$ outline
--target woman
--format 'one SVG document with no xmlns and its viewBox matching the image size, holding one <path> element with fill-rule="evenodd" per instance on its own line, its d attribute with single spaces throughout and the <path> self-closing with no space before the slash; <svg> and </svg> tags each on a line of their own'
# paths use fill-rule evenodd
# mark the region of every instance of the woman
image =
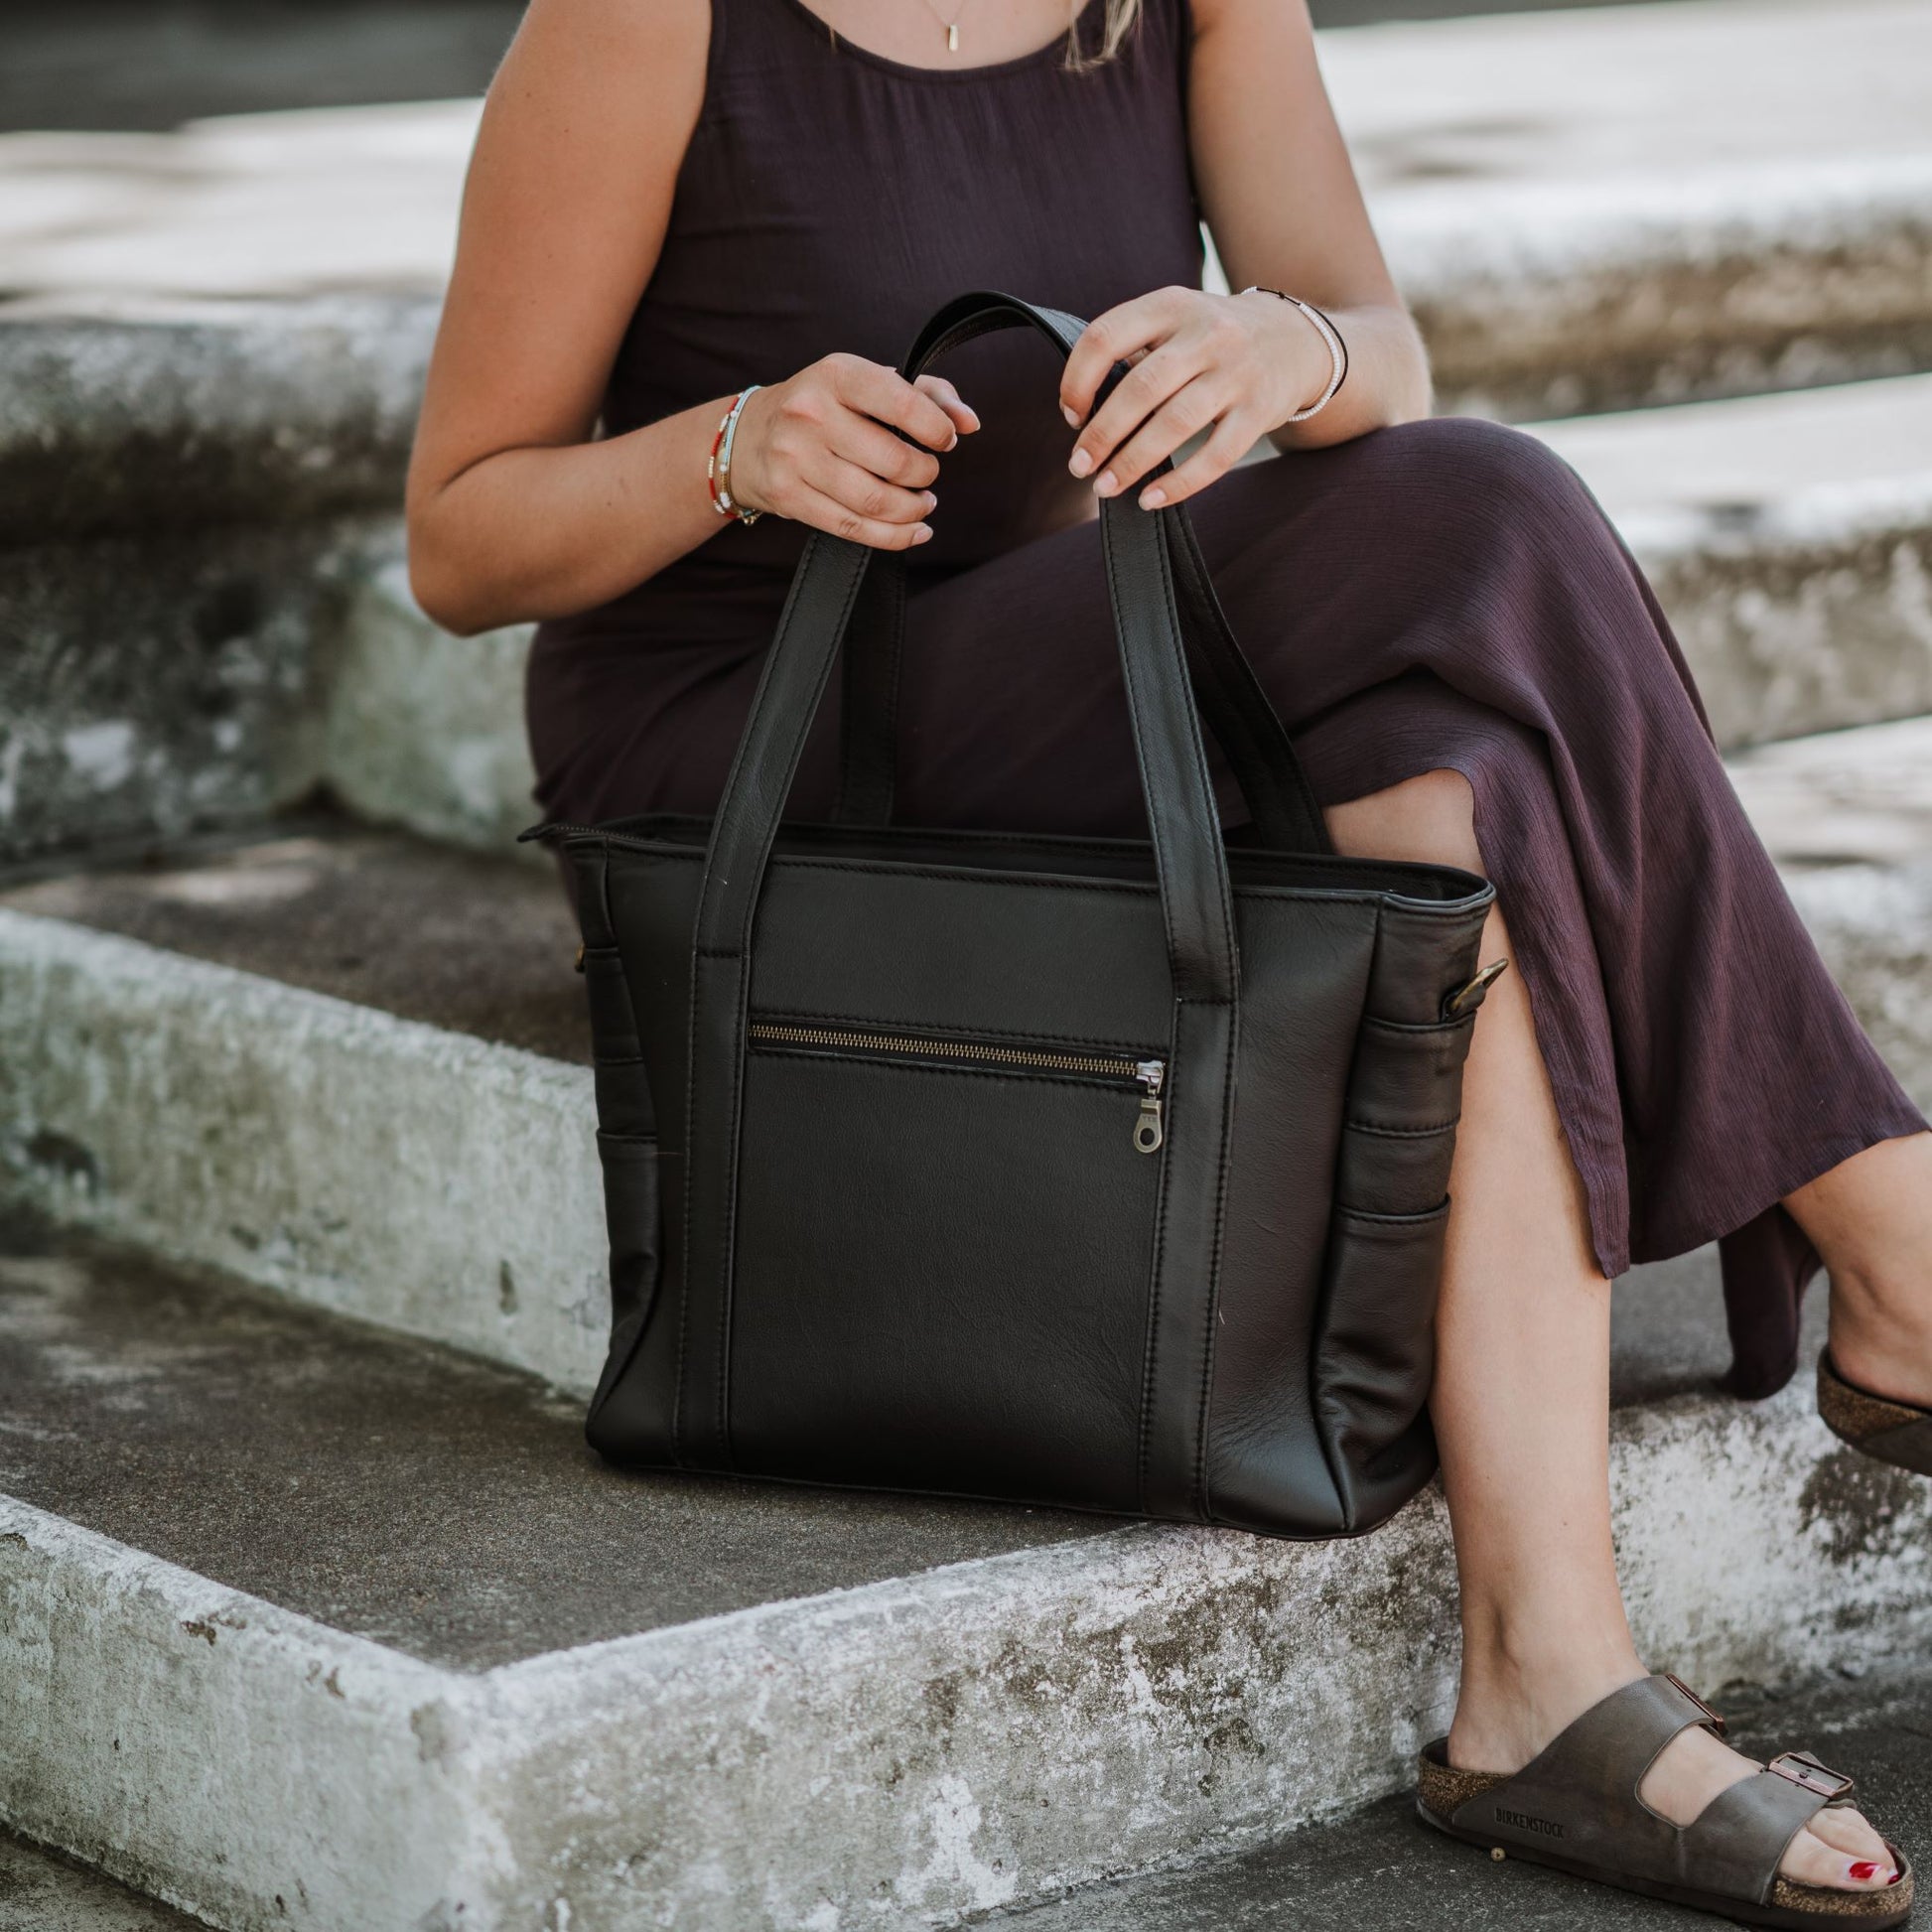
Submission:
<svg viewBox="0 0 1932 1932">
<path fill-rule="evenodd" d="M 816 526 L 913 557 L 899 812 L 908 823 L 1139 835 L 1139 798 L 1098 560 L 1097 496 L 1187 499 L 1231 622 L 1293 729 L 1341 851 L 1466 865 L 1497 882 L 1500 906 L 1484 954 L 1519 962 L 1490 996 L 1467 1067 L 1433 1407 L 1459 1564 L 1464 1654 L 1454 1726 L 1423 1770 L 1437 1818 L 1564 1739 L 1540 1772 L 1597 1784 L 1595 1863 L 1787 1923 L 1895 1924 L 1910 1890 L 1887 1844 L 1859 1813 L 1751 1765 L 1635 1655 L 1613 1569 L 1606 1477 L 1609 1277 L 1723 1236 L 1738 1394 L 1767 1394 L 1794 1370 L 1799 1293 L 1821 1256 L 1831 1275 L 1832 1388 L 1843 1428 L 1906 1443 L 1932 1395 L 1932 1139 L 1834 990 L 1733 800 L 1681 659 L 1647 589 L 1578 480 L 1531 439 L 1482 423 L 1430 420 L 1426 357 L 1383 264 L 1318 76 L 1304 0 L 1089 0 L 1069 27 L 1065 0 L 535 0 L 485 109 L 410 484 L 412 577 L 425 610 L 458 632 L 537 618 L 528 713 L 544 807 L 569 821 L 714 807 L 805 530 Z M 971 287 L 1001 288 L 1094 319 L 1062 375 L 1027 331 L 967 345 L 941 376 L 901 381 L 892 363 L 928 312 Z M 791 809 L 828 815 L 833 735 L 819 731 Z M 1236 288 L 1199 292 L 1203 215 Z M 733 415 L 728 492 L 706 469 Z M 1117 357 L 1136 366 L 1103 408 L 1094 394 Z M 1232 468 L 1265 435 L 1281 458 Z"/>
</svg>

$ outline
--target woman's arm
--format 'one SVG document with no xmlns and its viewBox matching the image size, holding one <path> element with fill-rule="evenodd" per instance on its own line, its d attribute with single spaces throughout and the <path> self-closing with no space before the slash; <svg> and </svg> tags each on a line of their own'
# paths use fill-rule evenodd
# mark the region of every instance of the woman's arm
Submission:
<svg viewBox="0 0 1932 1932">
<path fill-rule="evenodd" d="M 411 582 L 419 602 L 436 621 L 464 634 L 510 621 L 571 614 L 614 598 L 711 537 L 721 527 L 705 483 L 706 457 L 729 397 L 718 397 L 618 438 L 591 441 L 612 363 L 662 246 L 680 163 L 702 105 L 710 19 L 704 0 L 534 0 L 487 98 L 466 189 L 457 256 L 420 417 L 407 496 Z M 886 548 L 920 542 L 937 461 L 880 427 L 891 422 L 937 450 L 978 423 L 943 380 L 906 385 L 892 368 L 835 354 L 754 396 L 741 421 L 733 479 L 739 498 Z"/>
<path fill-rule="evenodd" d="M 1315 448 L 1428 413 L 1431 392 L 1425 351 L 1388 273 L 1318 71 L 1306 0 L 1193 0 L 1194 40 L 1188 88 L 1192 157 L 1202 207 L 1232 288 L 1262 283 L 1322 308 L 1348 345 L 1348 379 L 1332 402 L 1305 424 L 1289 426 L 1286 419 L 1317 399 L 1329 381 L 1332 359 L 1316 328 L 1294 306 L 1269 295 L 1211 296 L 1179 289 L 1158 291 L 1097 317 L 1069 362 L 1061 399 L 1071 422 L 1085 425 L 1071 458 L 1075 475 L 1095 474 L 1101 495 L 1130 487 L 1191 436 L 1212 426 L 1205 444 L 1157 486 L 1162 500 L 1180 500 L 1223 474 L 1264 434 L 1284 448 Z M 1090 423 L 1092 396 L 1113 360 L 1141 356 L 1133 372 Z"/>
</svg>

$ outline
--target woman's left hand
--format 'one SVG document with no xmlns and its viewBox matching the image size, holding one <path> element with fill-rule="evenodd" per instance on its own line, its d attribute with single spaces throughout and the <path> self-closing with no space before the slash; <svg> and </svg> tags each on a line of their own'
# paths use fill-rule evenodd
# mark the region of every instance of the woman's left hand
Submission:
<svg viewBox="0 0 1932 1932">
<path fill-rule="evenodd" d="M 1075 478 L 1093 477 L 1095 493 L 1105 498 L 1129 488 L 1200 431 L 1212 428 L 1201 447 L 1139 496 L 1148 509 L 1191 496 L 1233 467 L 1259 439 L 1320 396 L 1333 368 L 1328 348 L 1313 325 L 1294 305 L 1266 293 L 1221 296 L 1177 286 L 1155 291 L 1108 310 L 1089 323 L 1067 360 L 1059 394 L 1068 424 L 1081 430 L 1068 465 Z M 1116 360 L 1134 365 L 1089 422 L 1094 395 Z"/>
</svg>

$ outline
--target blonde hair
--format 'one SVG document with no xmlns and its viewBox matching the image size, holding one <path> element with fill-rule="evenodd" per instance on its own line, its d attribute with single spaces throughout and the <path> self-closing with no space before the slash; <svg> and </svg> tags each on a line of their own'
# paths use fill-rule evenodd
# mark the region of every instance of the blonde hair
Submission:
<svg viewBox="0 0 1932 1932">
<path fill-rule="evenodd" d="M 1085 53 L 1079 44 L 1078 24 L 1084 9 L 1079 0 L 1072 0 L 1074 18 L 1069 22 L 1066 69 L 1077 72 L 1089 70 L 1114 58 L 1138 23 L 1142 0 L 1105 0 L 1101 46 L 1093 53 Z"/>
</svg>

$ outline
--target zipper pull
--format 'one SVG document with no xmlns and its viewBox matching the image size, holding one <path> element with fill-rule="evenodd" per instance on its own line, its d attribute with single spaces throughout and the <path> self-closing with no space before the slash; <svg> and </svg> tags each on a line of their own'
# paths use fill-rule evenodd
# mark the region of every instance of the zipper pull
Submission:
<svg viewBox="0 0 1932 1932">
<path fill-rule="evenodd" d="M 1132 1143 L 1138 1152 L 1151 1155 L 1160 1149 L 1164 1141 L 1162 1105 L 1159 1096 L 1165 1079 L 1165 1063 L 1159 1060 L 1150 1060 L 1137 1063 L 1135 1077 L 1144 1088 Z"/>
</svg>

